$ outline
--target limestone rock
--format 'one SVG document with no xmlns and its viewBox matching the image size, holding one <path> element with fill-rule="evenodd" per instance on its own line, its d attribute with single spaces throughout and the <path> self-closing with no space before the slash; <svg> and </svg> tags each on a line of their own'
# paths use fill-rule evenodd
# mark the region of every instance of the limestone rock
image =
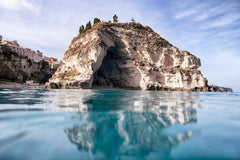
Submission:
<svg viewBox="0 0 240 160">
<path fill-rule="evenodd" d="M 112 88 L 129 89 L 152 90 L 190 90 L 196 87 L 206 87 L 206 80 L 198 69 L 201 66 L 200 59 L 196 57 L 188 52 L 183 51 L 172 45 L 149 27 L 133 23 L 118 23 L 102 22 L 95 25 L 85 33 L 77 36 L 73 39 L 68 49 L 65 53 L 62 64 L 51 78 L 49 88 L 54 85 L 54 88 Z"/>
<path fill-rule="evenodd" d="M 226 87 L 215 86 L 211 86 L 214 88 L 215 88 L 221 92 L 232 92 L 234 91 L 230 88 Z"/>
</svg>

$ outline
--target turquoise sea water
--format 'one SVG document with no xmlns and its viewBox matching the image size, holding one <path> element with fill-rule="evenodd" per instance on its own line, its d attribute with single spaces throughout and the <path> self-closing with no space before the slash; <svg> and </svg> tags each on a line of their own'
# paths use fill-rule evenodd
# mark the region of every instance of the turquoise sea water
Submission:
<svg viewBox="0 0 240 160">
<path fill-rule="evenodd" d="M 22 159 L 24 160 L 63 159 L 151 159 L 155 160 L 166 159 L 240 159 L 240 93 L 205 93 L 183 92 L 163 92 L 141 91 L 113 90 L 51 90 L 29 89 L 0 89 L 0 159 Z"/>
</svg>

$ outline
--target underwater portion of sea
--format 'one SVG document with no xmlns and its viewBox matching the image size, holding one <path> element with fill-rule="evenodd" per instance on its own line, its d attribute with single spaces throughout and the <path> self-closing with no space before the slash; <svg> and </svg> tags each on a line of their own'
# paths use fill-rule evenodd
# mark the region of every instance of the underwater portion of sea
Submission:
<svg viewBox="0 0 240 160">
<path fill-rule="evenodd" d="M 122 90 L 58 90 L 36 89 L 0 89 L 0 160 L 39 160 L 62 159 L 69 160 L 100 159 L 133 160 L 137 159 L 156 160 L 164 159 L 168 160 L 175 159 L 197 159 L 202 160 L 209 159 L 240 159 L 240 93 L 180 92 L 146 91 Z"/>
</svg>

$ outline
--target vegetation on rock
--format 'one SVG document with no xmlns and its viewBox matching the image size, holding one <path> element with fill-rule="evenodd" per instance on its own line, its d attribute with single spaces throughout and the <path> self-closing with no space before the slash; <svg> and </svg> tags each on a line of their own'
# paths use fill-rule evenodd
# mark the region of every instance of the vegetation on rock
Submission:
<svg viewBox="0 0 240 160">
<path fill-rule="evenodd" d="M 101 20 L 97 18 L 94 18 L 94 25 L 101 22 Z"/>
<path fill-rule="evenodd" d="M 81 74 L 81 73 L 74 69 L 71 70 L 67 72 L 61 73 L 57 75 L 55 75 L 51 78 L 62 78 L 60 79 L 71 77 L 77 76 Z"/>
<path fill-rule="evenodd" d="M 192 54 L 187 50 L 185 50 L 183 51 L 189 55 L 194 55 Z"/>
<path fill-rule="evenodd" d="M 86 25 L 85 32 L 90 29 L 92 28 L 91 21 L 89 21 Z"/>
<path fill-rule="evenodd" d="M 79 33 L 81 34 L 85 32 L 84 27 L 82 24 L 79 29 Z"/>
<path fill-rule="evenodd" d="M 76 79 L 64 78 L 61 80 L 68 81 L 72 81 Z"/>
<path fill-rule="evenodd" d="M 184 52 L 190 55 L 190 52 L 188 50 L 184 50 Z"/>
<path fill-rule="evenodd" d="M 162 39 L 161 41 L 157 40 L 155 43 L 155 45 L 160 46 L 158 47 L 163 47 L 172 46 L 172 44 L 171 44 L 166 40 Z"/>
<path fill-rule="evenodd" d="M 83 34 L 84 33 L 90 29 L 92 28 L 92 27 L 90 20 L 86 25 L 85 30 L 83 25 L 81 25 L 79 29 L 79 34 Z"/>
<path fill-rule="evenodd" d="M 141 30 L 145 31 L 154 32 L 149 26 L 143 26 L 142 24 L 138 23 L 137 24 L 133 17 L 131 20 L 133 22 L 129 23 L 112 23 L 111 21 L 105 22 L 100 22 L 102 21 L 98 18 L 94 18 L 93 25 L 94 26 L 99 23 L 103 23 L 101 24 L 109 26 L 118 25 L 116 26 L 121 27 L 125 29 L 130 29 L 135 28 L 133 29 Z M 83 25 L 81 25 L 79 29 L 79 33 L 80 35 L 84 33 L 92 28 L 91 21 L 89 21 L 86 25 L 85 29 Z M 113 22 L 118 22 L 118 16 L 115 14 L 113 17 Z"/>
</svg>

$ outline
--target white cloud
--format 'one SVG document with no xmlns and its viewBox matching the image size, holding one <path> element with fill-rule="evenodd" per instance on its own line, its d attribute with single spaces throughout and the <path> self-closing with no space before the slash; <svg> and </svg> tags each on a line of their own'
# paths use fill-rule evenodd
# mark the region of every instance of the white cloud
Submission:
<svg viewBox="0 0 240 160">
<path fill-rule="evenodd" d="M 187 10 L 182 12 L 177 13 L 175 16 L 176 19 L 180 19 L 185 17 L 190 16 L 198 12 L 198 10 L 194 9 L 189 9 L 191 10 Z"/>
<path fill-rule="evenodd" d="M 19 1 L 17 0 L 0 0 L 0 6 L 1 6 L 7 9 L 14 10 L 19 10 L 20 8 L 20 6 L 18 4 Z"/>
<path fill-rule="evenodd" d="M 202 12 L 199 12 L 198 16 L 197 14 L 196 17 L 193 18 L 193 21 L 200 21 L 207 20 L 212 17 L 220 15 L 226 13 L 226 10 L 229 8 L 226 8 L 226 4 L 224 3 L 220 4 L 216 6 L 217 5 L 213 4 L 209 3 L 211 4 L 205 5 L 206 6 L 202 8 Z M 230 6 L 228 5 L 228 7 L 232 7 Z"/>
<path fill-rule="evenodd" d="M 207 4 L 203 3 L 196 3 L 196 1 L 191 1 L 191 0 L 189 1 L 184 1 L 180 3 L 178 1 L 173 3 L 172 4 L 172 11 L 175 19 L 180 19 L 188 17 L 192 16 L 190 17 L 196 16 L 200 14 L 204 11 L 207 6 Z"/>
<path fill-rule="evenodd" d="M 21 1 L 21 5 L 22 7 L 32 11 L 34 11 L 35 8 L 33 4 L 26 1 L 26 0 L 22 0 L 24 1 Z"/>
<path fill-rule="evenodd" d="M 28 10 L 34 12 L 38 14 L 40 11 L 40 7 L 35 4 L 31 3 L 26 0 L 0 0 L 0 6 L 1 6 L 6 9 L 11 10 L 17 11 L 22 10 Z"/>
<path fill-rule="evenodd" d="M 223 16 L 222 16 L 212 22 L 209 26 L 210 27 L 219 27 L 221 26 L 230 24 L 239 19 L 240 19 L 240 17 L 238 15 L 232 14 L 228 14 Z"/>
<path fill-rule="evenodd" d="M 202 21 L 208 18 L 209 17 L 209 13 L 208 12 L 204 12 L 194 18 L 193 21 Z"/>
</svg>

